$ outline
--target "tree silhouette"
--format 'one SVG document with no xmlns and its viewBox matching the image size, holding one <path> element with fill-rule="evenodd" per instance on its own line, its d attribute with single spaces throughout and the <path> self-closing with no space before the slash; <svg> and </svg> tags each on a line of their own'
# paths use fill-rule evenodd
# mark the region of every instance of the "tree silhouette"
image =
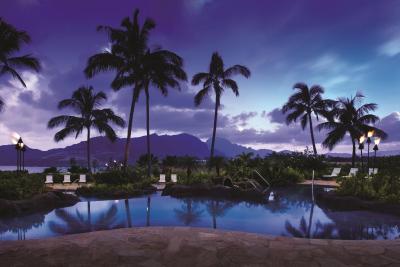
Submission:
<svg viewBox="0 0 400 267">
<path fill-rule="evenodd" d="M 361 93 L 357 93 L 354 97 L 348 98 L 340 98 L 334 102 L 334 108 L 332 109 L 329 121 L 317 125 L 319 130 L 329 130 L 326 139 L 322 142 L 323 146 L 331 150 L 340 142 L 345 138 L 346 134 L 349 134 L 352 142 L 352 165 L 354 168 L 356 155 L 356 143 L 362 135 L 366 134 L 369 131 L 374 131 L 376 135 L 384 139 L 388 136 L 384 131 L 370 125 L 377 122 L 380 118 L 375 115 L 369 113 L 377 109 L 377 104 L 373 103 L 361 104 L 364 97 Z"/>
<path fill-rule="evenodd" d="M 247 67 L 240 65 L 235 65 L 226 69 L 225 69 L 223 60 L 217 52 L 213 52 L 208 72 L 201 72 L 194 75 L 192 79 L 192 85 L 196 86 L 201 83 L 203 88 L 196 94 L 194 101 L 196 106 L 199 106 L 205 98 L 209 94 L 211 90 L 214 90 L 215 96 L 215 102 L 214 121 L 212 139 L 211 149 L 210 154 L 210 161 L 214 155 L 214 151 L 216 134 L 218 111 L 221 101 L 221 97 L 225 89 L 230 88 L 237 97 L 239 94 L 239 88 L 236 82 L 231 78 L 235 75 L 239 74 L 247 78 L 251 75 L 250 71 Z"/>
<path fill-rule="evenodd" d="M 15 56 L 14 53 L 20 51 L 23 44 L 30 44 L 31 39 L 27 32 L 19 30 L 10 24 L 6 23 L 0 16 L 0 76 L 7 74 L 11 75 L 13 78 L 18 80 L 22 85 L 22 86 L 27 87 L 18 70 L 21 69 L 21 70 L 25 69 L 32 70 L 38 72 L 41 68 L 40 64 L 38 59 L 29 54 L 24 55 L 20 56 Z M 4 102 L 0 97 L 0 110 L 1 112 L 4 106 Z"/>
<path fill-rule="evenodd" d="M 311 139 L 314 153 L 316 156 L 317 152 L 315 141 L 314 132 L 312 118 L 313 113 L 317 118 L 321 115 L 327 115 L 327 104 L 328 102 L 322 99 L 322 94 L 324 93 L 324 89 L 318 85 L 314 85 L 310 88 L 304 83 L 296 83 L 292 88 L 297 91 L 292 95 L 290 97 L 286 104 L 283 106 L 282 111 L 285 114 L 289 112 L 286 118 L 287 124 L 290 124 L 300 119 L 301 126 L 303 131 L 308 124 L 310 128 Z"/>
<path fill-rule="evenodd" d="M 216 229 L 217 227 L 217 218 L 219 217 L 223 217 L 229 209 L 236 205 L 233 202 L 217 200 L 209 200 L 206 205 L 208 213 L 212 216 L 213 222 L 213 228 Z"/>
<path fill-rule="evenodd" d="M 111 109 L 98 109 L 107 98 L 104 92 L 94 93 L 92 87 L 81 87 L 72 94 L 72 98 L 63 100 L 59 102 L 58 107 L 60 110 L 68 107 L 73 109 L 80 116 L 63 115 L 52 118 L 48 123 L 48 128 L 51 129 L 62 125 L 65 127 L 57 132 L 54 138 L 56 142 L 58 142 L 64 139 L 68 136 L 74 134 L 76 138 L 86 129 L 87 131 L 87 162 L 88 170 L 91 171 L 90 150 L 91 127 L 95 128 L 100 134 L 104 133 L 112 141 L 116 141 L 116 133 L 110 125 L 109 123 L 113 123 L 121 127 L 125 127 L 125 123 L 123 119 L 115 114 Z"/>
</svg>

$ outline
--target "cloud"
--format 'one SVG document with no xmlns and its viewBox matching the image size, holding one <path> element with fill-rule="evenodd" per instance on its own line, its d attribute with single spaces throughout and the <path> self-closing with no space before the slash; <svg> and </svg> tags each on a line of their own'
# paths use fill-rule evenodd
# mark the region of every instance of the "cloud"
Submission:
<svg viewBox="0 0 400 267">
<path fill-rule="evenodd" d="M 400 140 L 400 112 L 394 112 L 382 118 L 381 120 L 377 126 L 383 130 L 388 134 L 388 138 L 386 141 L 387 143 L 394 142 L 399 142 Z"/>
<path fill-rule="evenodd" d="M 275 123 L 282 124 L 286 123 L 286 117 L 283 113 L 281 108 L 276 108 L 271 111 L 267 113 L 265 110 L 263 113 L 263 117 L 264 117 L 270 121 L 271 123 Z"/>
<path fill-rule="evenodd" d="M 396 37 L 388 41 L 379 47 L 378 52 L 383 55 L 391 57 L 398 56 L 396 55 L 400 54 L 400 37 Z"/>
</svg>

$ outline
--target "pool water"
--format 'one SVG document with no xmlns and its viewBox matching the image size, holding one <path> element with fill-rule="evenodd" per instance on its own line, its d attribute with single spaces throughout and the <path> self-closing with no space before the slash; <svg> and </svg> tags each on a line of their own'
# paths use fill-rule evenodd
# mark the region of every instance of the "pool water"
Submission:
<svg viewBox="0 0 400 267">
<path fill-rule="evenodd" d="M 254 204 L 243 201 L 232 201 L 208 198 L 175 198 L 167 196 L 162 196 L 158 193 L 143 197 L 117 200 L 91 200 L 85 199 L 71 207 L 56 209 L 48 213 L 39 213 L 22 217 L 8 218 L 0 218 L 0 240 L 35 239 L 77 233 L 118 228 L 156 226 L 182 226 L 201 227 L 257 233 L 271 235 L 310 238 L 337 239 L 398 239 L 400 234 L 400 217 L 386 214 L 364 211 L 332 211 L 323 208 L 311 201 L 311 187 L 301 186 L 274 190 L 275 199 L 265 204 Z"/>
</svg>

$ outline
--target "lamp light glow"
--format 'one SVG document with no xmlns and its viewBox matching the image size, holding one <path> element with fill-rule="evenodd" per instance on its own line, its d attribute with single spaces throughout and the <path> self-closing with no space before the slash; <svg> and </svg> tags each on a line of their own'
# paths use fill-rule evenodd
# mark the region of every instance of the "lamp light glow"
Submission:
<svg viewBox="0 0 400 267">
<path fill-rule="evenodd" d="M 372 129 L 370 132 L 369 130 L 367 134 L 368 138 L 371 138 L 373 136 L 374 132 Z"/>
<path fill-rule="evenodd" d="M 365 135 L 361 136 L 359 139 L 359 143 L 361 144 L 365 142 Z"/>
<path fill-rule="evenodd" d="M 11 140 L 12 144 L 16 145 L 21 136 L 17 133 L 15 132 L 14 131 L 11 135 Z"/>
<path fill-rule="evenodd" d="M 381 140 L 381 138 L 375 138 L 374 141 L 375 145 L 379 145 Z"/>
</svg>

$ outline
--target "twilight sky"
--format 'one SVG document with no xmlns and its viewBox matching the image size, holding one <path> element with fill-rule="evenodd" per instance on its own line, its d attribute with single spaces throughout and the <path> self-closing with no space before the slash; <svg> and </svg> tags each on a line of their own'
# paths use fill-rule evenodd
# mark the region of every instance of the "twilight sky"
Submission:
<svg viewBox="0 0 400 267">
<path fill-rule="evenodd" d="M 279 109 L 291 94 L 293 83 L 302 81 L 311 84 L 320 84 L 326 89 L 325 97 L 334 98 L 354 95 L 358 90 L 366 94 L 366 101 L 378 103 L 380 109 L 375 113 L 381 117 L 380 127 L 387 131 L 390 137 L 382 146 L 384 150 L 400 149 L 400 1 L 346 0 L 327 1 L 311 0 L 252 1 L 228 0 L 120 0 L 109 1 L 88 0 L 0 0 L 0 17 L 18 28 L 28 31 L 33 42 L 22 51 L 31 53 L 40 58 L 44 69 L 39 73 L 22 72 L 29 88 L 24 89 L 8 76 L 0 76 L 0 96 L 6 101 L 6 109 L 0 116 L 0 145 L 10 144 L 10 134 L 16 130 L 30 147 L 45 149 L 64 146 L 77 142 L 73 137 L 59 143 L 53 141 L 55 130 L 46 129 L 47 121 L 54 115 L 61 114 L 56 108 L 58 101 L 71 96 L 72 92 L 81 85 L 93 85 L 95 89 L 105 91 L 109 97 L 108 106 L 112 107 L 122 116 L 127 119 L 132 89 L 126 88 L 115 94 L 110 88 L 111 74 L 104 74 L 90 80 L 85 79 L 83 72 L 88 57 L 108 47 L 106 35 L 95 30 L 98 25 L 118 26 L 123 17 L 132 16 L 134 8 L 140 8 L 141 18 L 152 17 L 158 25 L 151 35 L 151 43 L 176 52 L 184 58 L 186 70 L 190 78 L 197 72 L 207 70 L 212 52 L 217 51 L 223 56 L 226 65 L 241 64 L 248 66 L 253 73 L 250 79 L 237 78 L 241 92 L 238 99 L 228 90 L 223 96 L 217 136 L 227 138 L 236 143 L 260 148 L 301 150 L 310 143 L 309 131 L 302 131 L 298 125 L 286 126 Z M 169 98 L 163 98 L 155 89 L 151 97 L 151 130 L 159 134 L 171 134 L 185 132 L 196 135 L 204 140 L 210 137 L 212 128 L 213 96 L 198 108 L 194 108 L 193 97 L 198 88 L 183 83 L 181 92 L 170 90 Z M 145 112 L 142 100 L 135 112 L 133 134 L 137 136 L 144 134 Z M 350 151 L 346 140 L 334 151 Z M 126 128 L 118 131 L 121 138 L 126 136 Z M 324 135 L 317 133 L 317 139 L 320 143 Z"/>
</svg>

